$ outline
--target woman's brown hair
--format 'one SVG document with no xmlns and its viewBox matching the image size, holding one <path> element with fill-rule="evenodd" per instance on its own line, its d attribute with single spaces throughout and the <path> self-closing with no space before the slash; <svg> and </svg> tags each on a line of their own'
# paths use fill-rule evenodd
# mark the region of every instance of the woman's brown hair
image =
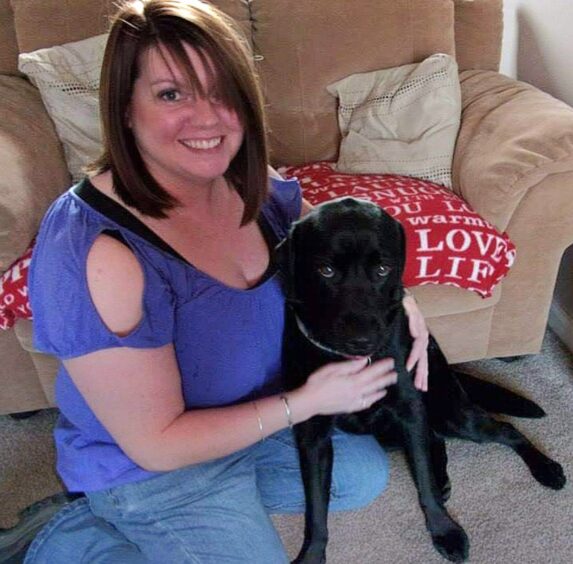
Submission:
<svg viewBox="0 0 573 564">
<path fill-rule="evenodd" d="M 113 18 L 102 66 L 100 88 L 100 117 L 102 126 L 104 150 L 99 159 L 87 169 L 92 174 L 111 170 L 114 189 L 124 203 L 151 217 L 162 218 L 167 216 L 166 211 L 178 205 L 177 199 L 160 186 L 150 174 L 138 150 L 131 129 L 127 127 L 126 118 L 142 54 L 151 47 L 165 48 L 188 76 L 193 88 L 201 95 L 205 94 L 184 48 L 184 43 L 194 48 L 205 63 L 210 59 L 217 89 L 223 103 L 236 111 L 245 131 L 242 144 L 224 176 L 235 187 L 244 202 L 243 225 L 255 218 L 267 193 L 268 178 L 267 165 L 268 161 L 262 96 L 251 53 L 246 40 L 233 20 L 211 5 L 200 0 L 131 0 L 123 5 Z"/>
</svg>

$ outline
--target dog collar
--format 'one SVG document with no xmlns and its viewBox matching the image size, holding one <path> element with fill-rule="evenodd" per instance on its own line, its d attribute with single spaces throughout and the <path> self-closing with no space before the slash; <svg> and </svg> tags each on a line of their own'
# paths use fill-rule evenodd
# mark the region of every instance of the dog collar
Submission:
<svg viewBox="0 0 573 564">
<path fill-rule="evenodd" d="M 318 348 L 326 352 L 340 356 L 341 356 L 345 359 L 352 359 L 357 357 L 347 354 L 337 350 L 329 347 L 319 342 L 310 336 L 309 332 L 299 316 L 295 312 L 294 316 L 297 323 L 298 328 L 301 332 L 305 338 Z M 371 365 L 372 361 L 371 357 L 367 356 L 368 360 L 367 366 Z"/>
</svg>

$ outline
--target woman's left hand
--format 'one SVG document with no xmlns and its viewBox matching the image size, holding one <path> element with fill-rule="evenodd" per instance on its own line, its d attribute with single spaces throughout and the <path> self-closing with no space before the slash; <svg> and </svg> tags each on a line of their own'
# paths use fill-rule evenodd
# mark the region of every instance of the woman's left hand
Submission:
<svg viewBox="0 0 573 564">
<path fill-rule="evenodd" d="M 415 378 L 414 381 L 415 387 L 421 391 L 428 391 L 428 357 L 427 350 L 429 338 L 429 333 L 423 316 L 419 309 L 414 297 L 408 294 L 404 296 L 403 301 L 404 308 L 408 317 L 410 334 L 414 338 L 412 349 L 406 363 L 406 367 L 409 372 L 416 366 Z"/>
</svg>

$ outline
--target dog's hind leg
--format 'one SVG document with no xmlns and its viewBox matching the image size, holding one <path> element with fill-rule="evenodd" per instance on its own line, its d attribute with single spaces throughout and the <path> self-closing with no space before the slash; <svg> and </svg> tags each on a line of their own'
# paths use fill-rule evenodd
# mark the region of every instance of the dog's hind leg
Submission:
<svg viewBox="0 0 573 564">
<path fill-rule="evenodd" d="M 485 381 L 468 374 L 454 370 L 454 373 L 462 387 L 472 402 L 478 405 L 487 411 L 493 413 L 505 414 L 517 417 L 534 418 L 544 417 L 545 413 L 543 409 L 533 401 L 523 397 L 516 393 L 494 383 Z"/>
<path fill-rule="evenodd" d="M 565 485 L 566 479 L 561 465 L 548 457 L 541 452 L 520 432 L 514 426 L 507 422 L 502 422 L 495 419 L 479 407 L 467 403 L 456 412 L 455 419 L 446 421 L 442 434 L 469 440 L 480 443 L 485 442 L 494 442 L 506 445 L 513 449 L 523 460 L 537 481 L 543 485 L 552 489 L 559 490 Z"/>
</svg>

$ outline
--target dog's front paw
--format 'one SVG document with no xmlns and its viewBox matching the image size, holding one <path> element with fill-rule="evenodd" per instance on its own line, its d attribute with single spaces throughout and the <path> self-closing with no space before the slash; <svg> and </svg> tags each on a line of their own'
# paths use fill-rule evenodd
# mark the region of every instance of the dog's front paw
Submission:
<svg viewBox="0 0 573 564">
<path fill-rule="evenodd" d="M 468 558 L 469 552 L 469 540 L 463 528 L 453 522 L 451 526 L 443 532 L 432 534 L 432 540 L 434 545 L 443 557 L 453 562 L 463 562 Z"/>
</svg>

